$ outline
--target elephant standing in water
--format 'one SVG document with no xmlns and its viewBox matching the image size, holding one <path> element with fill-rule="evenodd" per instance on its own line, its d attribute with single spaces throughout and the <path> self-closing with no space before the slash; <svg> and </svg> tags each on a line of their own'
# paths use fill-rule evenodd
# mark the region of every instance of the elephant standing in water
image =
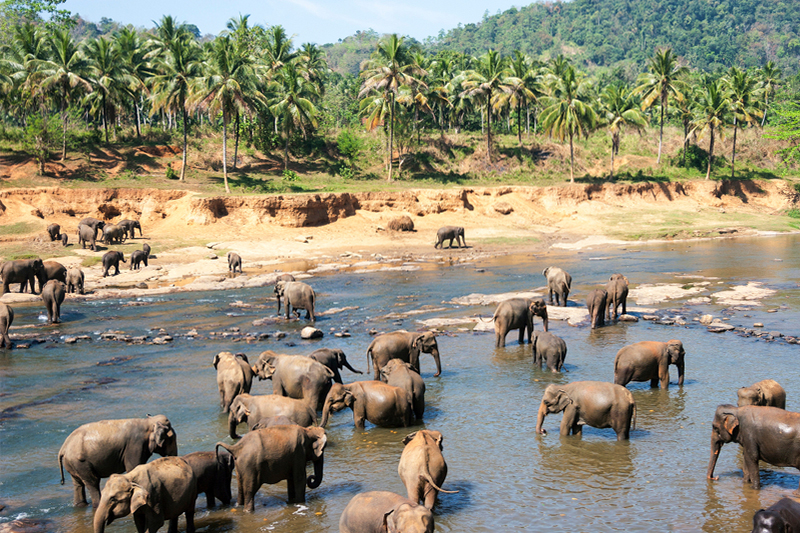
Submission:
<svg viewBox="0 0 800 533">
<path fill-rule="evenodd" d="M 260 380 L 271 379 L 273 383 L 273 394 L 284 396 L 304 401 L 313 410 L 320 408 L 331 386 L 333 378 L 333 372 L 326 366 L 305 356 L 295 355 L 283 355 L 267 350 L 261 354 L 252 369 Z"/>
<path fill-rule="evenodd" d="M 29 260 L 15 260 L 7 261 L 0 266 L 0 277 L 2 277 L 3 282 L 1 295 L 9 292 L 9 285 L 13 283 L 20 283 L 20 293 L 24 292 L 25 288 L 29 285 L 32 294 L 36 294 L 36 290 L 35 283 L 40 277 L 44 271 L 44 265 L 41 259 L 37 258 Z"/>
<path fill-rule="evenodd" d="M 624 387 L 606 382 L 592 381 L 580 381 L 562 385 L 552 384 L 547 387 L 542 398 L 537 418 L 536 433 L 545 435 L 546 431 L 542 426 L 547 414 L 564 411 L 559 433 L 565 437 L 571 432 L 578 436 L 582 435 L 582 426 L 587 425 L 598 428 L 613 428 L 617 436 L 617 440 L 629 440 L 631 427 L 635 426 L 636 408 L 632 394 Z"/>
<path fill-rule="evenodd" d="M 617 320 L 619 315 L 618 311 L 620 306 L 622 307 L 622 314 L 627 314 L 627 299 L 629 288 L 628 278 L 621 274 L 613 274 L 610 278 L 606 285 L 607 299 L 607 316 L 608 320 L 612 320 L 612 311 L 613 313 L 613 319 Z"/>
<path fill-rule="evenodd" d="M 619 350 L 616 356 L 614 366 L 614 383 L 625 386 L 632 381 L 649 381 L 652 388 L 658 387 L 659 380 L 662 389 L 669 389 L 669 365 L 675 365 L 678 370 L 678 386 L 684 386 L 684 363 L 685 353 L 682 342 L 678 340 L 671 340 L 667 342 L 643 341 L 626 346 Z"/>
<path fill-rule="evenodd" d="M 60 323 L 60 308 L 65 298 L 66 292 L 66 287 L 64 283 L 56 280 L 50 280 L 45 285 L 42 291 L 41 297 L 46 307 L 48 318 L 48 323 L 53 324 Z"/>
<path fill-rule="evenodd" d="M 765 510 L 761 509 L 754 514 L 753 521 L 753 528 L 752 533 L 793 533 L 800 532 L 800 502 L 787 497 L 786 496 Z"/>
<path fill-rule="evenodd" d="M 334 374 L 333 381 L 337 383 L 343 383 L 339 370 L 343 368 L 346 368 L 357 374 L 362 374 L 364 373 L 355 369 L 348 362 L 344 353 L 341 349 L 336 349 L 320 348 L 308 355 L 308 357 L 328 367 Z"/>
<path fill-rule="evenodd" d="M 586 303 L 589 314 L 591 329 L 595 329 L 596 327 L 605 325 L 605 318 L 607 303 L 607 292 L 602 289 L 593 289 L 588 295 L 586 299 Z"/>
<path fill-rule="evenodd" d="M 546 278 L 549 292 L 549 299 L 551 306 L 554 302 L 554 294 L 555 296 L 555 304 L 566 307 L 571 286 L 572 278 L 567 272 L 558 267 L 551 266 L 544 269 L 542 273 Z"/>
<path fill-rule="evenodd" d="M 339 533 L 433 533 L 435 527 L 433 514 L 428 508 L 395 493 L 384 491 L 372 491 L 358 494 L 351 499 L 340 517 L 339 528 Z"/>
<path fill-rule="evenodd" d="M 522 298 L 513 298 L 500 302 L 493 316 L 494 325 L 496 336 L 496 347 L 504 347 L 507 334 L 510 330 L 519 329 L 519 343 L 523 344 L 526 330 L 529 344 L 534 328 L 533 317 L 538 316 L 542 318 L 544 332 L 548 331 L 548 317 L 546 305 L 543 299 L 534 300 Z"/>
<path fill-rule="evenodd" d="M 443 244 L 445 240 L 449 240 L 449 248 L 453 247 L 454 240 L 459 247 L 466 247 L 464 235 L 464 227 L 448 226 L 444 226 L 437 231 L 437 240 L 435 244 L 435 248 L 443 248 Z"/>
<path fill-rule="evenodd" d="M 406 363 L 398 359 L 391 359 L 381 370 L 381 377 L 383 381 L 390 385 L 399 387 L 405 390 L 408 394 L 412 401 L 415 418 L 420 421 L 423 418 L 425 406 L 425 385 L 424 381 L 421 377 L 413 368 L 410 363 Z"/>
<path fill-rule="evenodd" d="M 325 400 L 320 426 L 325 428 L 330 413 L 339 411 L 349 407 L 353 410 L 354 422 L 356 429 L 364 430 L 366 420 L 380 427 L 408 427 L 413 422 L 413 409 L 410 396 L 404 389 L 386 384 L 380 381 L 361 381 L 346 385 L 334 384 Z"/>
<path fill-rule="evenodd" d="M 306 319 L 315 322 L 315 313 L 314 315 L 316 297 L 313 288 L 302 282 L 290 282 L 278 281 L 275 285 L 274 292 L 278 300 L 279 308 L 281 298 L 283 298 L 286 309 L 286 319 L 288 320 L 292 308 L 299 309 L 304 309 L 306 312 Z"/>
<path fill-rule="evenodd" d="M 707 473 L 707 479 L 717 480 L 713 476 L 717 460 L 723 444 L 736 442 L 741 445 L 744 459 L 743 472 L 743 481 L 752 483 L 754 489 L 760 488 L 759 463 L 762 460 L 775 466 L 800 468 L 800 414 L 773 407 L 748 405 L 741 407 L 726 404 L 717 407 L 712 424 L 711 447 L 711 455 Z"/>
<path fill-rule="evenodd" d="M 418 373 L 420 373 L 419 357 L 420 352 L 431 354 L 435 360 L 436 370 L 434 377 L 438 377 L 441 373 L 441 365 L 438 345 L 434 332 L 419 333 L 403 331 L 396 331 L 377 336 L 371 343 L 367 351 L 368 373 L 370 361 L 372 359 L 375 381 L 380 380 L 380 369 L 387 364 L 390 359 L 396 358 L 411 364 Z"/>
<path fill-rule="evenodd" d="M 237 426 L 243 422 L 247 422 L 251 431 L 255 425 L 265 418 L 280 416 L 284 416 L 299 426 L 306 427 L 316 424 L 316 412 L 307 405 L 305 401 L 272 394 L 268 395 L 253 395 L 242 393 L 235 397 L 230 406 L 228 420 L 230 437 L 235 440 L 240 438 L 236 433 Z"/>
<path fill-rule="evenodd" d="M 417 503 L 423 501 L 426 508 L 432 509 L 435 503 L 438 492 L 450 494 L 458 493 L 458 491 L 448 491 L 441 488 L 447 475 L 447 465 L 442 453 L 442 446 L 443 436 L 439 431 L 425 430 L 424 429 L 405 436 L 403 442 L 405 446 L 398 467 L 398 472 L 407 490 L 409 499 Z"/>
<path fill-rule="evenodd" d="M 206 495 L 208 509 L 214 507 L 217 499 L 224 505 L 229 505 L 232 499 L 231 488 L 232 475 L 235 465 L 232 455 L 226 452 L 217 453 L 200 451 L 181 456 L 191 467 L 197 482 L 197 491 L 198 495 L 202 493 Z"/>
<path fill-rule="evenodd" d="M 758 382 L 748 387 L 742 387 L 737 391 L 738 399 L 737 405 L 740 407 L 747 405 L 770 406 L 785 409 L 786 395 L 785 390 L 775 381 L 771 379 L 767 379 Z"/>
<path fill-rule="evenodd" d="M 63 468 L 72 476 L 74 488 L 74 506 L 87 506 L 86 489 L 88 486 L 93 506 L 97 507 L 100 501 L 100 479 L 111 475 L 133 470 L 137 465 L 145 463 L 154 452 L 164 456 L 176 456 L 178 452 L 176 433 L 165 415 L 157 415 L 142 419 L 106 420 L 85 424 L 76 429 L 67 437 L 58 454 L 59 467 L 61 468 L 61 484 L 64 484 Z"/>
<path fill-rule="evenodd" d="M 221 352 L 215 356 L 212 363 L 217 371 L 217 382 L 220 395 L 220 404 L 224 412 L 227 413 L 233 400 L 240 394 L 244 393 L 249 394 L 251 389 L 254 372 L 245 354 L 234 354 L 230 352 Z"/>
<path fill-rule="evenodd" d="M 565 341 L 561 338 L 549 332 L 535 332 L 533 338 L 533 361 L 534 365 L 541 369 L 544 363 L 551 372 L 561 372 L 567 352 L 567 347 Z"/>
<path fill-rule="evenodd" d="M 11 350 L 12 346 L 8 331 L 14 320 L 14 312 L 12 307 L 4 303 L 0 303 L 0 348 L 4 347 Z"/>
</svg>

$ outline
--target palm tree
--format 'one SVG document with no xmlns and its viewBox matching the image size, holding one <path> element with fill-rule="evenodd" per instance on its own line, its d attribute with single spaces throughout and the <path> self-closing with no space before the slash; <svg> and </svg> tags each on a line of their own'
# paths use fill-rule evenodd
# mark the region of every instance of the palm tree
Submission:
<svg viewBox="0 0 800 533">
<path fill-rule="evenodd" d="M 41 103 L 43 98 L 40 83 L 42 73 L 38 70 L 42 63 L 48 59 L 50 47 L 43 31 L 31 23 L 26 23 L 14 27 L 14 35 L 11 43 L 3 48 L 3 56 L 0 60 L 0 64 L 7 77 L 6 84 L 16 89 L 17 97 L 23 104 L 22 114 Z"/>
<path fill-rule="evenodd" d="M 517 116 L 518 144 L 522 146 L 521 135 L 521 110 L 523 105 L 527 108 L 530 103 L 536 100 L 537 96 L 540 92 L 538 81 L 531 67 L 531 59 L 517 50 L 509 63 L 509 75 L 502 80 L 502 93 L 499 97 L 499 101 L 503 106 L 507 105 L 516 109 Z"/>
<path fill-rule="evenodd" d="M 747 71 L 732 66 L 723 81 L 729 94 L 734 131 L 732 152 L 731 171 L 731 180 L 735 175 L 735 165 L 737 134 L 740 122 L 751 125 L 758 123 L 758 119 L 761 114 L 757 107 L 757 101 L 760 91 L 760 85 L 756 78 Z"/>
<path fill-rule="evenodd" d="M 680 78 L 688 71 L 686 67 L 679 66 L 677 58 L 673 53 L 671 48 L 658 49 L 655 56 L 650 59 L 647 73 L 641 74 L 637 81 L 639 85 L 634 90 L 635 94 L 643 94 L 642 105 L 642 110 L 649 109 L 657 103 L 660 103 L 660 118 L 659 143 L 657 165 L 661 162 L 663 139 L 663 131 L 664 119 L 667 112 L 669 98 L 671 97 L 679 101 L 683 99 L 683 89 L 684 85 Z"/>
<path fill-rule="evenodd" d="M 706 179 L 710 179 L 715 141 L 715 136 L 718 132 L 721 138 L 723 134 L 722 126 L 726 123 L 730 109 L 730 100 L 721 81 L 707 77 L 697 94 L 694 109 L 694 116 L 692 133 L 699 132 L 699 137 L 710 134 L 708 163 Z"/>
<path fill-rule="evenodd" d="M 299 127 L 304 139 L 307 137 L 307 126 L 316 127 L 317 123 L 316 117 L 318 112 L 312 101 L 318 94 L 315 85 L 305 78 L 304 72 L 293 63 L 287 63 L 276 74 L 276 78 L 273 83 L 273 89 L 277 95 L 277 102 L 269 108 L 273 115 L 281 118 L 285 138 L 284 153 L 284 170 L 288 170 L 289 143 L 292 136 Z"/>
<path fill-rule="evenodd" d="M 577 76 L 574 67 L 569 65 L 561 71 L 561 75 L 553 78 L 552 95 L 544 100 L 546 108 L 541 112 L 541 122 L 545 133 L 562 141 L 568 136 L 570 145 L 570 182 L 574 184 L 574 137 L 587 136 L 596 127 L 597 119 L 596 113 L 589 102 L 586 93 L 588 88 L 588 82 Z"/>
<path fill-rule="evenodd" d="M 148 93 L 147 81 L 156 73 L 146 58 L 146 51 L 137 32 L 129 26 L 118 31 L 114 36 L 116 45 L 119 51 L 123 67 L 128 75 L 128 85 L 127 90 L 133 102 L 136 119 L 136 131 L 137 139 L 141 139 L 141 133 L 140 129 L 141 121 L 140 114 L 141 108 L 140 104 L 143 92 Z"/>
<path fill-rule="evenodd" d="M 600 97 L 600 107 L 604 121 L 608 128 L 612 139 L 610 178 L 614 179 L 614 164 L 615 156 L 619 151 L 622 130 L 627 127 L 640 131 L 647 126 L 647 121 L 630 91 L 628 87 L 619 84 L 615 84 L 607 87 Z"/>
<path fill-rule="evenodd" d="M 477 60 L 473 69 L 465 72 L 465 78 L 462 84 L 465 90 L 462 95 L 471 98 L 477 98 L 486 104 L 487 128 L 487 163 L 491 164 L 491 117 L 492 105 L 496 103 L 495 95 L 507 88 L 504 81 L 507 75 L 507 63 L 504 57 L 497 51 L 491 49 Z"/>
<path fill-rule="evenodd" d="M 119 50 L 110 40 L 102 37 L 85 42 L 86 57 L 90 60 L 90 70 L 92 74 L 92 83 L 101 96 L 102 110 L 106 144 L 108 144 L 108 132 L 109 122 L 113 123 L 115 115 L 115 107 L 114 102 L 123 89 L 126 82 L 122 58 Z"/>
<path fill-rule="evenodd" d="M 774 62 L 768 61 L 764 67 L 759 72 L 764 92 L 764 111 L 761 123 L 762 129 L 766 123 L 767 113 L 769 106 L 769 98 L 772 93 L 774 93 L 776 86 L 780 84 L 782 71 L 775 66 Z"/>
</svg>

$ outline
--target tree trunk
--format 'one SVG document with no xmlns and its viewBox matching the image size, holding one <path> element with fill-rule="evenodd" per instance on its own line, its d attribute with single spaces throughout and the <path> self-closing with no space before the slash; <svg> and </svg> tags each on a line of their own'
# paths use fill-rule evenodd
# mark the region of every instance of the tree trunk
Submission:
<svg viewBox="0 0 800 533">
<path fill-rule="evenodd" d="M 522 144 L 521 137 L 521 102 L 518 101 L 517 107 L 518 137 L 518 143 L 521 147 Z"/>
<path fill-rule="evenodd" d="M 737 117 L 734 117 L 734 128 L 733 145 L 732 149 L 731 178 L 733 180 L 735 176 L 735 164 L 736 150 L 737 134 L 738 128 Z"/>
<path fill-rule="evenodd" d="M 613 180 L 614 178 L 614 166 L 615 156 L 614 141 L 612 137 L 611 163 L 610 174 L 610 179 Z"/>
<path fill-rule="evenodd" d="M 530 135 L 530 106 L 526 104 L 526 135 L 529 139 Z"/>
<path fill-rule="evenodd" d="M 288 133 L 287 133 L 285 141 L 284 154 L 284 171 L 288 170 L 289 139 Z"/>
<path fill-rule="evenodd" d="M 66 99 L 66 87 L 62 92 L 61 112 L 62 116 L 63 127 L 62 144 L 62 152 L 61 161 L 64 162 L 66 157 L 66 149 L 67 127 Z"/>
<path fill-rule="evenodd" d="M 226 193 L 230 193 L 230 189 L 228 184 L 227 169 L 227 123 L 228 125 L 227 113 L 223 113 L 223 174 Z"/>
<path fill-rule="evenodd" d="M 767 112 L 769 103 L 769 95 L 768 91 L 765 95 L 765 104 L 764 113 L 762 119 L 761 126 L 762 130 L 764 128 L 767 116 Z"/>
<path fill-rule="evenodd" d="M 665 110 L 666 98 L 662 98 L 661 107 L 660 130 L 659 143 L 658 150 L 657 165 L 660 165 L 662 153 L 663 131 L 663 127 Z"/>
<path fill-rule="evenodd" d="M 239 129 L 240 115 L 238 111 L 237 112 L 235 122 L 235 146 L 233 162 L 233 169 L 235 172 L 237 165 L 238 152 L 239 136 Z"/>
<path fill-rule="evenodd" d="M 187 149 L 188 145 L 187 134 L 187 114 L 185 109 L 185 105 L 182 105 L 183 123 L 183 146 L 182 163 L 180 177 L 180 181 L 184 181 L 185 175 L 185 171 L 187 163 Z"/>
<path fill-rule="evenodd" d="M 105 136 L 105 140 L 106 146 L 109 142 L 108 135 L 108 116 L 107 109 L 108 111 L 106 100 L 106 96 L 103 92 L 102 102 L 103 108 L 103 119 Z"/>
<path fill-rule="evenodd" d="M 714 129 L 712 126 L 711 130 L 709 150 L 709 154 L 707 172 L 706 180 L 710 179 L 710 175 L 712 166 L 713 158 L 714 143 L 715 139 L 714 134 Z"/>
<path fill-rule="evenodd" d="M 489 91 L 487 101 L 487 111 L 486 109 L 487 119 L 487 162 L 491 165 L 491 107 L 491 91 Z"/>
<path fill-rule="evenodd" d="M 394 95 L 395 94 L 391 93 L 391 109 L 390 126 L 389 153 L 389 158 L 388 181 L 391 182 L 392 180 L 392 166 L 393 148 L 394 128 L 394 124 L 395 102 Z"/>
<path fill-rule="evenodd" d="M 569 135 L 570 145 L 570 163 L 571 161 L 570 170 L 570 183 L 574 183 L 574 155 L 573 138 L 573 134 L 571 130 Z"/>
<path fill-rule="evenodd" d="M 137 139 L 140 143 L 141 141 L 140 122 L 141 121 L 140 116 L 140 109 L 138 101 L 134 101 L 135 106 L 136 120 L 136 131 Z"/>
<path fill-rule="evenodd" d="M 417 143 L 419 146 L 420 142 L 420 138 L 419 119 L 419 111 L 417 106 L 415 106 L 415 129 L 417 136 Z"/>
<path fill-rule="evenodd" d="M 686 153 L 688 149 L 689 143 L 689 137 L 688 139 L 689 131 L 689 123 L 684 120 L 684 137 L 683 148 L 682 167 L 686 167 Z"/>
</svg>

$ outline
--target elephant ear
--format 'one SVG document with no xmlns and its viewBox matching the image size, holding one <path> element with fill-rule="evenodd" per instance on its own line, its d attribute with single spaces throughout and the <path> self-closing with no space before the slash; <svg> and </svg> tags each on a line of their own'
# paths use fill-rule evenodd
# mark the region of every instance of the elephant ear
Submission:
<svg viewBox="0 0 800 533">
<path fill-rule="evenodd" d="M 150 492 L 134 482 L 132 485 L 133 489 L 131 499 L 131 513 L 134 513 L 142 507 L 147 506 L 151 508 L 154 513 L 160 514 L 160 510 L 158 504 L 154 502 Z"/>
<path fill-rule="evenodd" d="M 728 433 L 733 436 L 739 425 L 738 417 L 732 414 L 728 413 L 723 416 L 723 426 Z"/>
<path fill-rule="evenodd" d="M 344 391 L 343 400 L 344 404 L 348 406 L 348 407 L 352 407 L 355 402 L 355 398 L 351 391 L 347 390 Z"/>
<path fill-rule="evenodd" d="M 215 369 L 218 367 L 218 364 L 220 360 L 220 357 L 221 353 L 217 353 L 219 354 L 216 354 L 213 360 L 213 363 L 212 363 Z"/>
<path fill-rule="evenodd" d="M 396 510 L 392 509 L 383 516 L 381 531 L 385 532 L 394 531 L 394 521 L 389 518 Z M 390 529 L 390 520 L 391 522 L 392 529 Z"/>
<path fill-rule="evenodd" d="M 554 406 L 560 411 L 565 410 L 567 406 L 573 402 L 571 398 L 565 389 L 558 389 L 555 395 L 555 401 Z"/>
<path fill-rule="evenodd" d="M 402 441 L 404 445 L 406 445 L 414 439 L 418 433 L 419 432 L 413 432 L 404 437 L 403 441 Z"/>
<path fill-rule="evenodd" d="M 167 438 L 170 436 L 171 430 L 169 426 L 157 422 L 154 426 L 150 436 L 150 451 L 153 452 L 158 449 L 161 449 L 166 443 Z"/>
<path fill-rule="evenodd" d="M 443 436 L 441 432 L 433 430 L 429 430 L 428 433 L 434 440 L 441 452 L 442 450 L 443 452 Z"/>
<path fill-rule="evenodd" d="M 313 449 L 315 457 L 318 459 L 322 457 L 327 443 L 327 435 L 324 429 L 319 427 L 312 427 L 307 429 L 309 435 L 313 440 Z"/>
</svg>

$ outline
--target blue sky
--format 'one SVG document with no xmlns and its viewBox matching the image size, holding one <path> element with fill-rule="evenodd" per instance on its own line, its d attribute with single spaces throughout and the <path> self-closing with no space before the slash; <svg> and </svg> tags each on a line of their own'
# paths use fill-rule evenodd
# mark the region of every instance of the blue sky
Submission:
<svg viewBox="0 0 800 533">
<path fill-rule="evenodd" d="M 334 42 L 360 30 L 373 29 L 380 33 L 397 33 L 414 37 L 421 40 L 429 36 L 436 36 L 441 28 L 447 30 L 461 23 L 479 22 L 487 9 L 491 14 L 508 9 L 513 5 L 527 5 L 531 1 L 493 0 L 264 0 L 241 0 L 233 3 L 203 0 L 146 0 L 130 1 L 66 0 L 62 7 L 95 23 L 104 16 L 120 22 L 149 27 L 163 15 L 174 15 L 178 20 L 196 25 L 203 34 L 209 33 L 216 34 L 225 29 L 225 22 L 241 14 L 249 14 L 251 23 L 267 25 L 282 24 L 289 34 L 295 34 L 295 43 L 312 42 L 319 44 Z"/>
</svg>

